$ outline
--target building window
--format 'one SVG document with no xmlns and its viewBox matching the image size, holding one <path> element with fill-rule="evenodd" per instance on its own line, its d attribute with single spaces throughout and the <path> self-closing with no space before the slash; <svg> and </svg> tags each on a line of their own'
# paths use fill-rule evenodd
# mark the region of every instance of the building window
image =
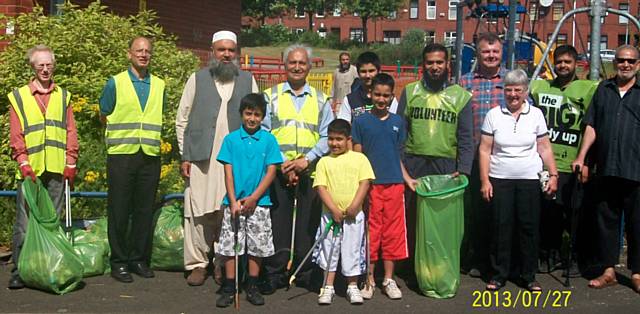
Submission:
<svg viewBox="0 0 640 314">
<path fill-rule="evenodd" d="M 362 42 L 363 40 L 363 29 L 361 28 L 350 28 L 350 40 L 355 41 Z"/>
<path fill-rule="evenodd" d="M 556 40 L 555 42 L 556 46 L 564 45 L 568 44 L 568 41 L 567 34 L 563 34 L 561 33 L 557 35 Z M 551 41 L 552 34 L 553 33 L 549 33 L 547 37 L 547 43 L 550 39 Z"/>
<path fill-rule="evenodd" d="M 449 3 L 448 19 L 451 20 L 456 20 L 457 16 L 457 5 L 459 1 L 455 0 L 452 1 L 450 0 Z"/>
<path fill-rule="evenodd" d="M 324 18 L 325 16 L 325 11 L 324 2 L 322 2 L 317 8 L 315 15 L 318 18 Z"/>
<path fill-rule="evenodd" d="M 410 3 L 410 14 L 409 18 L 412 19 L 417 19 L 419 10 L 418 9 L 419 1 L 417 0 L 411 0 Z"/>
<path fill-rule="evenodd" d="M 630 34 L 626 34 L 622 33 L 624 34 L 618 34 L 618 46 L 629 44 L 630 40 Z"/>
<path fill-rule="evenodd" d="M 452 31 L 448 32 L 444 32 L 444 43 L 443 43 L 445 46 L 450 45 L 454 45 L 456 40 L 456 33 L 455 31 Z"/>
<path fill-rule="evenodd" d="M 530 21 L 534 21 L 538 20 L 539 11 L 538 8 L 538 4 L 534 2 L 531 2 L 529 5 L 529 19 Z"/>
<path fill-rule="evenodd" d="M 395 19 L 393 20 L 397 19 L 397 11 L 394 11 L 390 12 L 390 13 L 388 17 L 390 19 Z"/>
<path fill-rule="evenodd" d="M 395 31 L 383 31 L 383 38 L 384 42 L 394 44 L 399 44 L 401 40 L 401 31 L 397 31 L 393 30 Z"/>
<path fill-rule="evenodd" d="M 436 2 L 437 1 L 429 0 L 426 3 L 426 19 L 429 20 L 435 20 L 437 15 Z"/>
<path fill-rule="evenodd" d="M 300 34 L 304 33 L 305 31 L 305 29 L 303 28 L 295 28 L 294 30 L 295 34 L 299 35 Z"/>
<path fill-rule="evenodd" d="M 554 2 L 552 6 L 552 20 L 554 21 L 558 21 L 563 17 L 564 13 L 564 3 L 562 2 Z"/>
<path fill-rule="evenodd" d="M 303 6 L 298 6 L 297 8 L 296 6 L 295 17 L 298 18 L 304 18 L 306 15 L 306 13 Z"/>
<path fill-rule="evenodd" d="M 627 3 L 620 3 L 619 6 L 619 10 L 629 12 L 629 4 Z M 622 24 L 628 24 L 628 18 L 624 16 L 620 15 L 619 16 L 619 23 Z"/>
<path fill-rule="evenodd" d="M 425 33 L 425 44 L 435 43 L 436 39 L 436 35 L 435 31 L 431 30 L 426 30 Z"/>
</svg>

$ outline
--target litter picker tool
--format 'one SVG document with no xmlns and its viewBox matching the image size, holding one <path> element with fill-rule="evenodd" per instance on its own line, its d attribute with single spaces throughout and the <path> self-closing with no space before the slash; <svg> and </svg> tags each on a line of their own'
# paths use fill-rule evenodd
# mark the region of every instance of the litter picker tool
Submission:
<svg viewBox="0 0 640 314">
<path fill-rule="evenodd" d="M 325 228 L 320 236 L 314 243 L 310 249 L 306 254 L 303 259 L 289 279 L 289 284 L 287 288 L 288 289 L 292 284 L 295 280 L 296 276 L 309 257 L 310 257 L 315 248 L 319 245 L 319 243 L 325 239 L 330 231 L 334 225 L 334 221 L 331 218 L 325 227 Z"/>
<path fill-rule="evenodd" d="M 573 263 L 573 250 L 574 252 L 573 242 L 576 236 L 578 221 L 580 214 L 580 209 L 582 205 L 583 190 L 583 186 L 580 180 L 580 176 L 581 168 L 577 165 L 574 169 L 574 184 L 571 192 L 570 207 L 571 212 L 570 221 L 570 230 L 568 246 L 568 251 L 565 258 L 565 268 L 563 272 L 565 278 L 564 287 L 570 287 L 571 268 Z"/>
<path fill-rule="evenodd" d="M 70 242 L 73 244 L 73 237 L 71 228 L 72 224 L 71 210 L 70 201 L 70 187 L 68 179 L 65 179 L 64 184 L 65 206 L 65 227 L 66 235 Z"/>
<path fill-rule="evenodd" d="M 234 301 L 235 309 L 239 311 L 239 289 L 238 276 L 239 260 L 239 256 L 240 244 L 238 240 L 239 222 L 239 216 L 237 215 L 234 216 L 232 212 L 231 214 L 232 223 L 234 234 L 234 259 L 235 265 L 234 263 L 235 269 L 235 292 Z"/>
<path fill-rule="evenodd" d="M 291 236 L 291 240 L 289 258 L 286 268 L 287 273 L 288 272 L 292 269 L 294 254 L 295 235 L 296 231 L 296 225 L 297 203 L 297 195 L 298 189 L 297 184 L 294 190 L 293 209 L 292 229 Z"/>
<path fill-rule="evenodd" d="M 341 228 L 339 224 L 334 224 L 333 229 L 333 235 L 331 247 L 329 252 L 329 256 L 327 260 L 327 266 L 325 270 L 324 271 L 324 277 L 322 286 L 320 290 L 319 296 L 323 295 L 323 292 L 326 285 L 331 266 L 334 251 L 337 237 L 340 233 Z"/>
</svg>

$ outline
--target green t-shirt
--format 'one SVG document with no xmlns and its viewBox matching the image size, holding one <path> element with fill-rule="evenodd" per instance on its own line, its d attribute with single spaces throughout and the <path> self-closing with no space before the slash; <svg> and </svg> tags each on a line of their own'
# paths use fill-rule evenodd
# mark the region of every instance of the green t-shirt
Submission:
<svg viewBox="0 0 640 314">
<path fill-rule="evenodd" d="M 558 171 L 571 173 L 571 162 L 576 158 L 582 138 L 583 133 L 582 128 L 582 120 L 590 103 L 599 82 L 586 80 L 576 80 L 570 83 L 567 87 L 563 89 L 555 85 L 553 81 L 537 80 L 532 83 L 531 92 L 532 97 L 537 107 L 541 109 L 545 117 L 549 131 L 549 136 L 557 165 Z"/>
</svg>

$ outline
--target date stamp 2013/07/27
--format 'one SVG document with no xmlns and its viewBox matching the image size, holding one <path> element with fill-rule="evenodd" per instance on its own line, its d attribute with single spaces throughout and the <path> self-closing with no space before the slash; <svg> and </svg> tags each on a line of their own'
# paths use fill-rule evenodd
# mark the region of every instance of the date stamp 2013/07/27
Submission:
<svg viewBox="0 0 640 314">
<path fill-rule="evenodd" d="M 518 292 L 504 291 L 472 291 L 473 300 L 471 306 L 475 308 L 563 308 L 568 307 L 570 301 L 572 290 L 554 290 L 538 291 L 518 290 Z"/>
</svg>

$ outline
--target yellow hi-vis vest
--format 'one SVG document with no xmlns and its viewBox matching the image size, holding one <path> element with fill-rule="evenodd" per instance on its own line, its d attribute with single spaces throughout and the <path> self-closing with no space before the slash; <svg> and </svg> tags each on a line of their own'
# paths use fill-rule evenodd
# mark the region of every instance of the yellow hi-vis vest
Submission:
<svg viewBox="0 0 640 314">
<path fill-rule="evenodd" d="M 319 122 L 320 104 L 324 105 L 327 99 L 322 93 L 310 86 L 311 93 L 307 95 L 304 103 L 300 111 L 296 111 L 291 95 L 283 90 L 284 82 L 264 91 L 265 94 L 270 96 L 269 106 L 271 106 L 271 112 L 276 113 L 276 117 L 272 119 L 272 133 L 278 141 L 280 150 L 288 160 L 292 160 L 308 153 L 316 145 L 319 140 Z"/>
<path fill-rule="evenodd" d="M 28 84 L 8 94 L 8 98 L 20 121 L 28 154 L 28 161 L 36 175 L 40 176 L 45 171 L 62 174 L 65 166 L 67 135 L 66 114 L 67 108 L 71 95 L 65 90 L 56 86 L 52 92 L 44 115 L 32 94 Z"/>
<path fill-rule="evenodd" d="M 159 156 L 161 140 L 163 99 L 165 84 L 163 80 L 150 74 L 150 87 L 149 96 L 143 112 L 135 90 L 127 70 L 114 76 L 116 91 L 116 105 L 113 112 L 107 117 L 106 142 L 108 154 L 136 154 L 141 147 L 144 154 L 151 156 Z"/>
</svg>

